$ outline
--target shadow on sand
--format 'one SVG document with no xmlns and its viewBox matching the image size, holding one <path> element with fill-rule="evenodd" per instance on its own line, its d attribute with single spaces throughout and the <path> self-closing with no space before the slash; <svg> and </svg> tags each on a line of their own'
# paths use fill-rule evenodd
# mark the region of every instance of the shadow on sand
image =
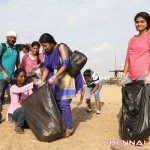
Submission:
<svg viewBox="0 0 150 150">
<path fill-rule="evenodd" d="M 95 114 L 95 109 L 94 111 L 95 103 L 93 102 L 91 103 L 93 110 L 89 113 L 86 112 L 87 108 L 85 107 L 76 107 L 72 109 L 72 113 L 73 123 L 74 129 L 75 131 L 78 127 L 81 121 L 82 122 L 86 122 L 87 120 L 91 120 L 91 119 Z M 103 101 L 102 103 L 101 101 L 101 107 L 105 106 L 104 105 Z"/>
</svg>

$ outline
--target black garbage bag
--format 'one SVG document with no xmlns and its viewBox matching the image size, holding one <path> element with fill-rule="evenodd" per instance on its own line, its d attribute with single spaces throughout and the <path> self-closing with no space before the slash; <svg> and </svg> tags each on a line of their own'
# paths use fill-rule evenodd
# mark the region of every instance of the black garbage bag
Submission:
<svg viewBox="0 0 150 150">
<path fill-rule="evenodd" d="M 150 85 L 148 85 L 144 86 L 144 82 L 142 81 L 135 81 L 135 82 L 128 84 L 126 84 L 126 86 L 122 88 L 122 112 L 120 120 L 120 128 L 119 133 L 120 131 L 120 136 L 125 140 L 136 140 L 134 141 L 142 140 L 147 140 L 150 134 Z"/>
<path fill-rule="evenodd" d="M 24 108 L 26 120 L 30 128 L 38 140 L 42 141 L 49 142 L 53 141 L 62 137 L 63 125 L 63 124 L 60 112 L 58 108 L 53 95 L 52 90 L 49 84 L 46 84 L 41 87 L 35 92 L 22 102 L 22 107 Z"/>
</svg>

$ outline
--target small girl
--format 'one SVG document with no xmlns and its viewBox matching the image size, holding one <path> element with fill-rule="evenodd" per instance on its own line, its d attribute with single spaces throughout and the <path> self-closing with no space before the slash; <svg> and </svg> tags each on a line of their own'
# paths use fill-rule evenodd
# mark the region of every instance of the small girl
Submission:
<svg viewBox="0 0 150 150">
<path fill-rule="evenodd" d="M 87 86 L 85 90 L 85 86 L 84 89 L 84 90 L 81 96 L 81 101 L 82 101 L 86 90 L 86 102 L 88 107 L 87 111 L 88 113 L 92 111 L 91 106 L 91 96 L 94 95 L 95 99 L 96 106 L 97 112 L 96 110 L 96 115 L 100 115 L 101 108 L 100 105 L 100 99 L 99 94 L 102 87 L 103 83 L 100 79 L 97 73 L 95 73 L 89 69 L 85 70 L 83 74 L 85 82 Z"/>
<path fill-rule="evenodd" d="M 21 102 L 31 94 L 32 94 L 33 84 L 33 82 L 29 84 L 26 85 L 25 82 L 26 77 L 26 73 L 25 69 L 21 68 L 20 68 L 15 71 L 15 82 L 10 89 L 10 92 L 11 100 L 10 104 L 8 108 L 6 119 L 6 121 L 9 121 L 14 120 L 15 122 L 15 129 L 16 133 L 21 134 L 25 133 L 24 132 L 23 128 L 22 128 L 24 124 L 25 120 L 25 116 L 24 111 L 21 105 Z"/>
</svg>

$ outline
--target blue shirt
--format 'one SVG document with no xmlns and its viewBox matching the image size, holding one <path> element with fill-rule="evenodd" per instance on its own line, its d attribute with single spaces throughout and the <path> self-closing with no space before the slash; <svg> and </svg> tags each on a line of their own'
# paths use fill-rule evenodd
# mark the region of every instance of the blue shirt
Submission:
<svg viewBox="0 0 150 150">
<path fill-rule="evenodd" d="M 4 52 L 1 60 L 1 64 L 4 69 L 10 77 L 10 79 L 14 79 L 14 73 L 15 67 L 17 60 L 17 51 L 15 46 L 11 49 L 8 43 L 6 43 L 6 47 L 7 47 L 5 52 Z M 1 71 L 0 72 L 0 79 L 3 80 L 4 80 L 4 77 Z M 1 43 L 0 46 L 0 56 L 2 52 L 2 47 L 3 47 Z"/>
</svg>

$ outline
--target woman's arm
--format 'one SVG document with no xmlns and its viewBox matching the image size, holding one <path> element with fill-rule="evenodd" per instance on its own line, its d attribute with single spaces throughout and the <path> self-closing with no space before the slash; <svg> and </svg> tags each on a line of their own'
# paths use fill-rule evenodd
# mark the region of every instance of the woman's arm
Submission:
<svg viewBox="0 0 150 150">
<path fill-rule="evenodd" d="M 55 75 L 57 78 L 68 68 L 64 66 L 62 66 L 57 72 Z"/>
<path fill-rule="evenodd" d="M 25 92 L 29 90 L 33 89 L 33 82 L 31 83 L 26 85 L 22 87 L 17 87 L 19 86 L 13 85 L 10 89 L 11 93 L 20 93 Z"/>
<path fill-rule="evenodd" d="M 31 90 L 29 90 L 28 93 L 30 95 L 34 92 Z"/>
<path fill-rule="evenodd" d="M 129 69 L 129 63 L 126 61 L 125 60 L 124 72 L 126 75 Z"/>
<path fill-rule="evenodd" d="M 42 82 L 45 82 L 47 77 L 49 73 L 49 70 L 48 69 L 44 69 L 42 77 Z"/>
<path fill-rule="evenodd" d="M 60 58 L 61 56 L 62 65 L 55 75 L 57 78 L 67 69 L 69 61 L 69 52 L 67 48 L 64 44 L 61 44 L 59 48 Z"/>
</svg>

